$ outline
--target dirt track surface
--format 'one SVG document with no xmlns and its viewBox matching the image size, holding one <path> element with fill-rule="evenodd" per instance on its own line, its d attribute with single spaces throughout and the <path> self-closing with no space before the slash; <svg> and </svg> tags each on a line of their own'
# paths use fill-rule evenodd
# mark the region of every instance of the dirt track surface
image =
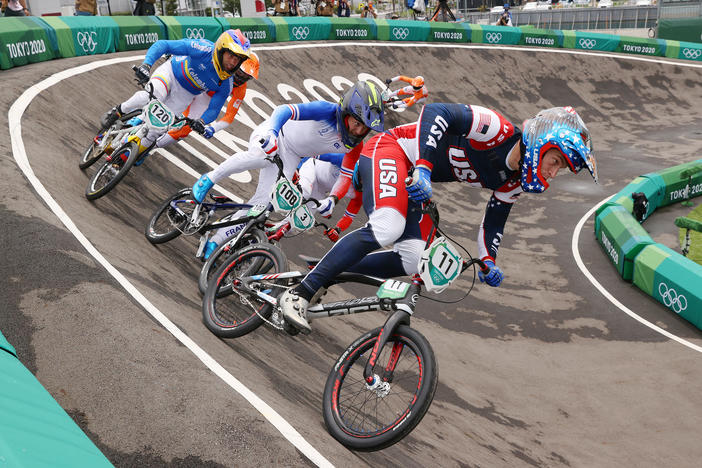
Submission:
<svg viewBox="0 0 702 468">
<path fill-rule="evenodd" d="M 527 49 L 429 47 L 416 49 L 365 44 L 314 49 L 258 49 L 263 65 L 261 80 L 249 86 L 282 105 L 279 83 L 287 83 L 313 99 L 301 83 L 310 77 L 332 89 L 333 75 L 354 80 L 360 70 L 383 79 L 400 73 L 425 76 L 433 100 L 477 104 L 498 109 L 517 124 L 546 106 L 573 105 L 593 132 L 602 185 L 595 186 L 587 174 L 560 176 L 545 195 L 522 195 L 509 218 L 499 258 L 507 279 L 497 290 L 479 285 L 462 304 L 447 306 L 422 300 L 412 324 L 432 342 L 440 369 L 438 392 L 428 413 L 412 434 L 395 446 L 377 453 L 354 453 L 339 445 L 325 430 L 321 414 L 322 389 L 332 363 L 354 337 L 383 323 L 384 317 L 377 313 L 317 321 L 310 337 L 288 337 L 265 327 L 237 340 L 218 340 L 202 326 L 194 239 L 180 239 L 156 248 L 144 239 L 144 225 L 161 199 L 195 180 L 159 155 L 153 155 L 109 195 L 91 204 L 82 196 L 89 177 L 77 168 L 78 157 L 93 136 L 99 115 L 134 92 L 128 63 L 106 66 L 63 80 L 36 96 L 22 118 L 22 134 L 30 165 L 39 180 L 92 244 L 151 302 L 210 355 L 291 423 L 320 453 L 336 466 L 678 466 L 698 466 L 702 455 L 699 433 L 702 382 L 700 353 L 667 338 L 629 317 L 599 293 L 577 268 L 570 250 L 574 226 L 592 207 L 640 174 L 699 158 L 702 153 L 702 85 L 697 68 L 597 55 L 557 54 Z M 3 157 L 0 197 L 3 247 L 0 330 L 17 349 L 19 357 L 116 466 L 303 466 L 312 464 L 267 421 L 149 315 L 80 244 L 38 196 L 12 158 L 6 112 L 23 90 L 57 72 L 106 57 L 82 57 L 26 66 L 2 72 L 3 83 L 0 150 Z M 578 246 L 586 266 L 614 297 L 643 318 L 688 341 L 702 346 L 700 331 L 619 278 L 594 239 L 592 217 L 585 224 Z M 488 192 L 445 183 L 436 190 L 444 227 L 472 252 Z M 294 264 L 298 253 L 321 255 L 330 244 L 317 233 L 283 241 L 284 251 Z M 645 225 L 658 241 L 675 245 L 672 207 L 653 216 Z M 209 168 L 181 146 L 171 152 L 199 173 Z M 253 191 L 255 179 L 249 183 L 228 182 L 225 187 L 246 199 Z M 247 141 L 250 128 L 235 122 L 229 132 Z M 396 125 L 417 118 L 414 110 L 392 117 Z M 243 110 L 258 124 L 263 118 L 245 105 Z M 200 152 L 208 150 L 192 138 L 187 142 Z"/>
</svg>

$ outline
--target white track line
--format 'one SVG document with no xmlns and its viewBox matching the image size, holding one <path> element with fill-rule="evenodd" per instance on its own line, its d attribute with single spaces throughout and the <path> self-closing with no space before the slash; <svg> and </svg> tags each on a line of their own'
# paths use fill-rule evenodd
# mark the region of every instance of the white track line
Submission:
<svg viewBox="0 0 702 468">
<path fill-rule="evenodd" d="M 576 263 L 585 276 L 603 295 L 607 299 L 614 305 L 631 317 L 646 326 L 670 339 L 675 341 L 696 351 L 702 352 L 702 348 L 665 330 L 646 320 L 632 311 L 621 303 L 600 284 L 589 271 L 584 264 L 579 253 L 578 244 L 581 230 L 587 220 L 597 209 L 612 197 L 608 197 L 592 208 L 582 217 L 576 226 L 572 239 L 572 253 Z"/>
<path fill-rule="evenodd" d="M 293 427 L 265 402 L 240 382 L 172 322 L 132 285 L 130 281 L 103 257 L 101 253 L 95 248 L 53 198 L 33 172 L 28 160 L 21 133 L 21 118 L 31 101 L 41 92 L 66 78 L 103 66 L 140 59 L 142 56 L 113 59 L 95 62 L 57 73 L 26 90 L 13 104 L 8 113 L 8 118 L 13 154 L 16 162 L 36 191 L 66 227 L 84 247 L 119 283 L 142 307 L 216 375 L 243 397 L 277 429 L 288 440 L 315 465 L 322 467 L 332 467 L 333 465 L 303 438 Z"/>
</svg>

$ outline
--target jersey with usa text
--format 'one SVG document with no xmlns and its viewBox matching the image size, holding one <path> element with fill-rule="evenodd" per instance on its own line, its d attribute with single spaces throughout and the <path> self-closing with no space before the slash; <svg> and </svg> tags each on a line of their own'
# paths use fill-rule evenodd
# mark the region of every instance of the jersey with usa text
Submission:
<svg viewBox="0 0 702 468">
<path fill-rule="evenodd" d="M 500 114 L 484 107 L 459 104 L 434 103 L 425 106 L 416 123 L 395 128 L 390 131 L 414 165 L 420 164 L 431 167 L 431 181 L 436 182 L 463 182 L 475 187 L 487 188 L 493 190 L 480 227 L 478 243 L 480 258 L 495 259 L 511 207 L 522 190 L 519 180 L 519 171 L 510 169 L 507 165 L 507 158 L 512 149 L 521 142 L 521 131 Z"/>
<path fill-rule="evenodd" d="M 179 85 L 195 96 L 205 91 L 213 94 L 210 104 L 202 116 L 204 122 L 209 123 L 215 120 L 230 93 L 233 88 L 233 83 L 231 79 L 221 80 L 215 69 L 212 59 L 212 54 L 214 47 L 213 43 L 204 39 L 184 39 L 180 40 L 160 40 L 156 42 L 148 49 L 144 62 L 151 66 L 160 57 L 165 54 L 169 54 L 173 56 L 170 61 L 173 73 Z"/>
</svg>

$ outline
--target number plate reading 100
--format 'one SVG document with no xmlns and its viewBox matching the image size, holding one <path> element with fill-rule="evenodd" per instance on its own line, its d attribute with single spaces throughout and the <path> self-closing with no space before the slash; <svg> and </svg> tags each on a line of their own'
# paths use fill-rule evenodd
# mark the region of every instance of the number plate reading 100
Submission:
<svg viewBox="0 0 702 468">
<path fill-rule="evenodd" d="M 288 212 L 299 207 L 302 202 L 302 195 L 298 189 L 289 181 L 284 178 L 280 178 L 274 187 L 271 201 L 276 212 Z"/>
</svg>

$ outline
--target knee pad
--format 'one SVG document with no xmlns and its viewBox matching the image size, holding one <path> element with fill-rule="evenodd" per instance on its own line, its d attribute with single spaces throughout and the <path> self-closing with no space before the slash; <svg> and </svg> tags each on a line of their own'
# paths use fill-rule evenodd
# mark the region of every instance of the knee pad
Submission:
<svg viewBox="0 0 702 468">
<path fill-rule="evenodd" d="M 381 247 L 386 247 L 394 243 L 404 232 L 406 221 L 405 217 L 396 210 L 392 208 L 383 207 L 374 211 L 370 214 L 368 224 L 376 240 Z"/>
</svg>

